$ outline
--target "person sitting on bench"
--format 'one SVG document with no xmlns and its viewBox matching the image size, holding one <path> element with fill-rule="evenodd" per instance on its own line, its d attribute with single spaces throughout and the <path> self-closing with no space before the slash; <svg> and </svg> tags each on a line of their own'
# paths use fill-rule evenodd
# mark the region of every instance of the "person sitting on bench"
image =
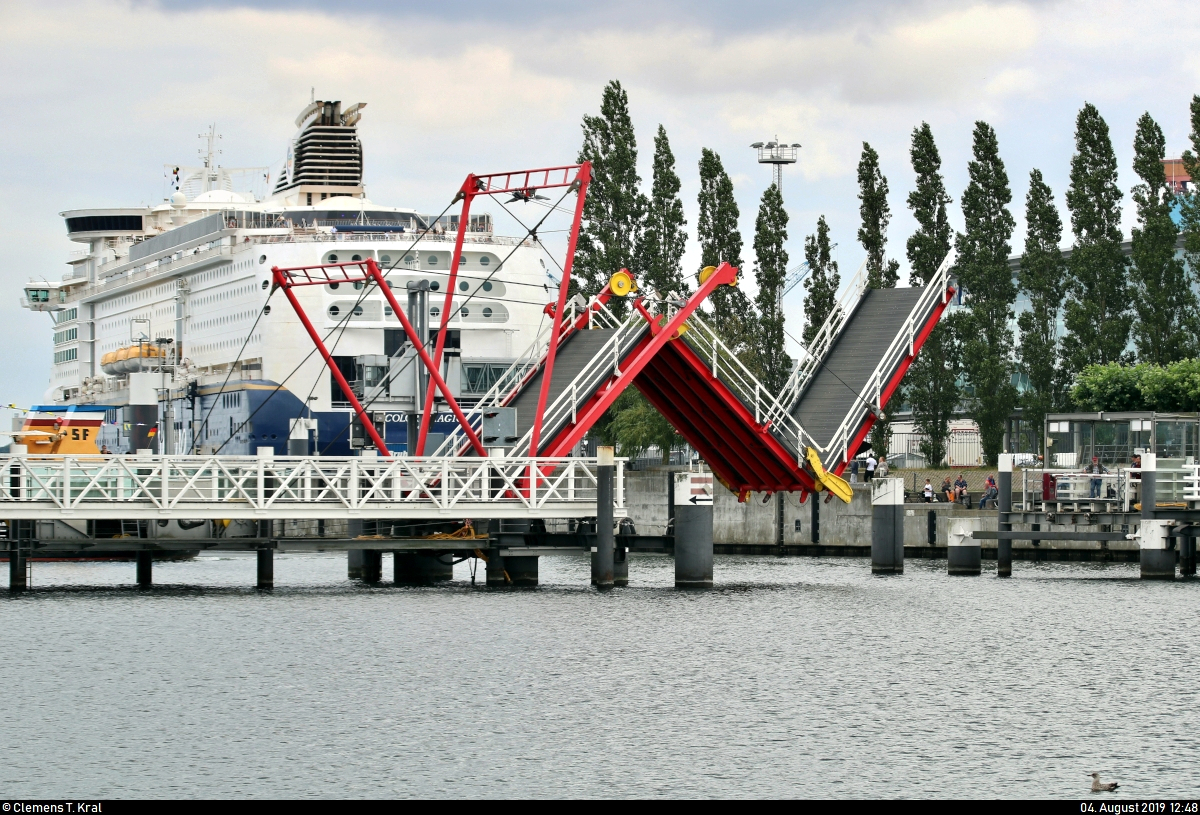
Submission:
<svg viewBox="0 0 1200 815">
<path fill-rule="evenodd" d="M 956 500 L 960 500 L 963 504 L 969 506 L 970 502 L 968 492 L 968 485 L 964 475 L 960 472 L 954 483 L 954 495 Z"/>
<path fill-rule="evenodd" d="M 998 497 L 998 490 L 994 476 L 989 475 L 986 484 L 984 494 L 979 503 L 979 509 L 983 510 L 987 502 L 991 501 L 995 502 Z"/>
<path fill-rule="evenodd" d="M 947 503 L 953 503 L 955 498 L 954 488 L 948 475 L 944 480 L 940 490 Z"/>
</svg>

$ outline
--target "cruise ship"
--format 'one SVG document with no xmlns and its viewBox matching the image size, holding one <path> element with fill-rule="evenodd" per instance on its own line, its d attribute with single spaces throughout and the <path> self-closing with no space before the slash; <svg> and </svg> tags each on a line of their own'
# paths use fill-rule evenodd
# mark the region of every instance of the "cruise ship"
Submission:
<svg viewBox="0 0 1200 815">
<path fill-rule="evenodd" d="M 212 130 L 199 167 L 167 167 L 170 197 L 155 206 L 71 210 L 62 213 L 70 239 L 83 247 L 68 258 L 69 272 L 56 282 L 32 281 L 25 286 L 22 306 L 51 316 L 54 344 L 50 387 L 40 412 L 103 414 L 95 445 L 115 454 L 150 449 L 171 453 L 250 455 L 267 446 L 279 454 L 347 455 L 368 444 L 346 399 L 284 296 L 272 296 L 272 269 L 375 259 L 402 304 L 409 288 L 427 289 L 427 299 L 408 298 L 428 313 L 428 331 L 439 323 L 455 239 L 466 230 L 442 374 L 465 406 L 479 399 L 536 336 L 555 282 L 537 240 L 496 236 L 490 213 L 472 214 L 464 225 L 456 214 L 433 216 L 368 200 L 363 183 L 363 147 L 356 129 L 366 105 L 314 100 L 299 114 L 284 164 L 269 187 L 265 168 L 223 168 L 216 163 Z M 362 283 L 305 287 L 294 292 L 331 349 L 335 363 L 365 403 L 390 452 L 406 453 L 410 416 L 420 408 L 418 396 L 395 385 L 395 359 L 412 356 L 401 325 L 381 293 L 360 291 Z M 247 176 L 260 180 L 260 194 L 235 188 Z M 453 415 L 439 412 L 434 429 Z"/>
</svg>

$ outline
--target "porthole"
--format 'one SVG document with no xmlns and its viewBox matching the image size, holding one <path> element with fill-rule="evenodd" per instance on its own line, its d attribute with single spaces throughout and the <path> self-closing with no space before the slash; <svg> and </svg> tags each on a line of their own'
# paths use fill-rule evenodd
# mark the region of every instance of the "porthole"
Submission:
<svg viewBox="0 0 1200 815">
<path fill-rule="evenodd" d="M 263 308 L 263 316 L 268 315 L 271 313 L 271 309 L 270 305 L 265 305 Z"/>
<path fill-rule="evenodd" d="M 435 255 L 431 255 L 427 258 L 429 266 L 436 266 L 438 261 L 437 256 Z"/>
<path fill-rule="evenodd" d="M 466 258 L 462 256 L 460 256 L 458 263 L 458 265 L 460 268 L 466 264 Z"/>
<path fill-rule="evenodd" d="M 390 263 L 391 261 L 390 255 L 386 254 L 382 254 L 380 258 L 381 262 L 386 263 Z"/>
<path fill-rule="evenodd" d="M 490 258 L 487 256 L 482 256 L 479 260 L 480 266 L 487 267 L 490 263 Z"/>
<path fill-rule="evenodd" d="M 362 260 L 362 256 L 358 254 L 356 254 L 352 256 L 352 261 L 357 262 L 361 261 Z"/>
<path fill-rule="evenodd" d="M 489 307 L 485 307 L 482 312 L 483 317 L 489 318 L 493 315 L 493 310 Z"/>
<path fill-rule="evenodd" d="M 276 440 L 277 439 L 277 435 L 275 434 L 271 434 L 271 438 L 272 440 Z"/>
<path fill-rule="evenodd" d="M 328 313 L 330 317 L 336 317 L 340 314 L 340 310 L 338 306 L 334 305 L 329 308 Z"/>
<path fill-rule="evenodd" d="M 440 313 L 440 309 L 435 306 L 430 308 L 430 315 L 433 317 L 437 317 Z"/>
<path fill-rule="evenodd" d="M 261 285 L 261 289 L 266 291 L 269 287 L 269 281 L 264 280 Z"/>
<path fill-rule="evenodd" d="M 393 310 L 390 306 L 384 305 L 384 312 L 385 316 L 393 316 Z"/>
<path fill-rule="evenodd" d="M 364 286 L 364 281 L 355 281 L 353 285 L 355 290 L 361 290 Z"/>
<path fill-rule="evenodd" d="M 465 307 L 461 307 L 460 312 L 461 316 L 465 318 L 465 317 L 469 316 L 469 309 Z"/>
<path fill-rule="evenodd" d="M 353 307 L 353 316 L 362 316 L 363 312 L 363 308 L 361 305 Z"/>
<path fill-rule="evenodd" d="M 489 281 L 485 281 L 482 285 L 482 289 L 486 292 L 492 291 L 493 287 L 492 283 Z"/>
<path fill-rule="evenodd" d="M 430 282 L 429 287 L 431 291 L 438 291 L 440 288 L 440 282 L 435 280 Z"/>
<path fill-rule="evenodd" d="M 330 254 L 329 257 L 329 263 L 337 263 L 338 261 L 338 255 L 336 254 Z"/>
<path fill-rule="evenodd" d="M 409 254 L 404 257 L 404 262 L 407 263 L 412 263 L 414 259 L 412 255 L 410 254 Z"/>
<path fill-rule="evenodd" d="M 259 259 L 260 266 L 261 265 L 266 263 L 267 257 L 266 255 L 261 255 Z"/>
<path fill-rule="evenodd" d="M 329 288 L 332 290 L 337 290 L 339 287 L 339 283 L 334 282 L 329 284 Z"/>
<path fill-rule="evenodd" d="M 469 288 L 469 283 L 465 281 L 461 281 L 459 284 L 460 291 L 467 291 Z"/>
</svg>

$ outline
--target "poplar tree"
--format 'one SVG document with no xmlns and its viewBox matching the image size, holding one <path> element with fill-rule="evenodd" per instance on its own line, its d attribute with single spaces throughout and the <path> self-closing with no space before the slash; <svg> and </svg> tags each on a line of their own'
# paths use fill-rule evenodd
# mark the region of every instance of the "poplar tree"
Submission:
<svg viewBox="0 0 1200 815">
<path fill-rule="evenodd" d="M 1066 268 L 1060 247 L 1062 235 L 1062 222 L 1050 187 L 1044 182 L 1041 170 L 1033 169 L 1030 174 L 1030 184 L 1026 199 L 1026 237 L 1018 274 L 1019 287 L 1029 297 L 1030 309 L 1019 314 L 1020 343 L 1018 353 L 1020 370 L 1028 380 L 1028 386 L 1021 399 L 1025 418 L 1037 434 L 1037 449 L 1043 449 L 1042 436 L 1046 414 L 1066 409 L 1067 383 L 1061 365 L 1061 352 L 1058 326 Z"/>
<path fill-rule="evenodd" d="M 646 211 L 646 219 L 640 247 L 637 274 L 642 284 L 665 294 L 671 291 L 686 295 L 688 288 L 683 278 L 681 261 L 687 243 L 686 220 L 679 194 L 681 183 L 675 169 L 675 159 L 664 127 L 660 124 L 656 135 L 651 194 Z"/>
<path fill-rule="evenodd" d="M 785 248 L 788 219 L 778 187 L 773 183 L 763 194 L 757 216 L 754 243 L 756 257 L 755 274 L 758 291 L 755 301 L 759 315 L 756 349 L 759 379 L 769 392 L 775 394 L 781 393 L 790 373 L 791 361 L 786 352 L 782 292 L 787 270 L 788 254 Z"/>
<path fill-rule="evenodd" d="M 1194 356 L 1197 348 L 1196 336 L 1200 321 L 1197 316 L 1197 300 L 1192 288 L 1192 281 L 1176 251 L 1179 230 L 1170 214 L 1174 196 L 1168 185 L 1163 160 L 1165 156 L 1165 139 L 1160 128 L 1147 112 L 1139 118 L 1134 142 L 1134 170 L 1142 181 L 1131 190 L 1137 210 L 1139 226 L 1132 229 L 1132 271 L 1137 317 L 1133 333 L 1139 361 L 1163 365 Z"/>
<path fill-rule="evenodd" d="M 1184 239 L 1184 256 L 1192 275 L 1200 275 L 1200 95 L 1194 95 L 1190 107 L 1191 128 L 1190 137 L 1193 150 L 1185 150 L 1182 155 L 1183 166 L 1192 180 L 1190 191 L 1179 196 L 1179 201 L 1181 208 L 1181 229 Z"/>
<path fill-rule="evenodd" d="M 598 293 L 613 274 L 623 268 L 634 268 L 635 251 L 641 239 L 647 203 L 639 188 L 641 179 L 637 172 L 637 144 L 628 108 L 628 97 L 618 80 L 612 80 L 604 87 L 600 116 L 584 115 L 582 127 L 584 138 L 578 161 L 592 161 L 592 174 L 584 205 L 583 223 L 577 243 L 573 275 L 580 281 L 579 288 L 587 297 Z"/>
<path fill-rule="evenodd" d="M 863 142 L 863 149 L 858 168 L 858 174 L 861 226 L 856 236 L 867 253 L 868 286 L 873 289 L 884 288 L 894 288 L 898 280 L 899 261 L 885 260 L 886 234 L 891 215 L 887 197 L 889 190 L 886 177 L 881 173 L 878 154 L 867 142 Z"/>
<path fill-rule="evenodd" d="M 810 270 L 803 284 L 807 292 L 804 309 L 805 317 L 803 339 L 806 346 L 810 346 L 821 327 L 836 308 L 836 295 L 841 281 L 837 262 L 832 259 L 828 225 L 824 216 L 820 215 L 816 234 L 807 236 L 805 242 L 805 257 Z"/>
<path fill-rule="evenodd" d="M 698 195 L 699 213 L 697 227 L 697 236 L 701 251 L 700 267 L 713 266 L 726 262 L 741 270 L 744 264 L 741 256 L 743 243 L 738 224 L 740 213 L 734 195 L 733 184 L 725 170 L 718 153 L 703 147 L 699 166 L 700 190 Z M 750 302 L 740 287 L 719 286 L 707 300 L 713 327 L 727 345 L 741 356 L 753 351 L 754 329 L 754 317 Z"/>
<path fill-rule="evenodd" d="M 958 381 L 961 356 L 951 326 L 942 323 L 931 332 L 905 378 L 903 394 L 911 408 L 915 429 L 925 437 L 920 443 L 921 452 L 931 466 L 939 466 L 946 453 L 950 421 L 957 406 L 960 392 Z M 910 285 L 923 286 L 931 279 L 950 249 L 952 235 L 945 206 L 951 201 L 940 173 L 940 157 L 929 124 L 923 123 L 912 132 L 910 156 L 917 177 L 915 189 L 908 195 L 907 204 L 920 226 L 907 242 L 907 256 L 911 266 Z M 892 397 L 895 403 L 902 401 L 899 393 Z"/>
<path fill-rule="evenodd" d="M 1071 161 L 1070 184 L 1066 197 L 1075 240 L 1068 266 L 1064 320 L 1066 332 L 1062 345 L 1068 368 L 1074 375 L 1090 364 L 1105 364 L 1123 360 L 1133 319 L 1130 307 L 1132 292 L 1126 276 L 1127 260 L 1122 253 L 1121 210 L 1122 193 L 1117 186 L 1117 164 L 1107 125 L 1094 105 L 1086 103 L 1077 116 L 1075 137 L 1076 152 Z"/>
<path fill-rule="evenodd" d="M 978 425 L 985 459 L 989 465 L 995 465 L 1003 448 L 1005 428 L 1017 401 L 1017 391 L 1012 382 L 1013 364 L 1011 353 L 1013 338 L 1009 324 L 1017 289 L 1008 265 L 1011 235 L 1016 223 L 1008 208 L 1012 198 L 1007 174 L 999 153 L 995 130 L 987 122 L 977 121 L 973 133 L 973 159 L 968 164 L 969 183 L 960 200 L 966 229 L 956 237 L 957 259 L 956 270 L 965 294 L 966 309 L 960 316 L 964 370 L 973 392 L 968 403 L 972 417 Z"/>
</svg>

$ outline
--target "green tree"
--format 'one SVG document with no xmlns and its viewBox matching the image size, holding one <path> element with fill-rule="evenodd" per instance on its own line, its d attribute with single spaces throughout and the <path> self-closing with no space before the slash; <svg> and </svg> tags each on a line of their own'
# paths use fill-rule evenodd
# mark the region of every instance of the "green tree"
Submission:
<svg viewBox="0 0 1200 815">
<path fill-rule="evenodd" d="M 744 265 L 741 255 L 743 243 L 738 223 L 740 214 L 734 195 L 733 184 L 725 170 L 718 154 L 707 148 L 703 148 L 699 166 L 700 190 L 698 195 L 699 213 L 697 225 L 697 236 L 701 251 L 701 268 L 727 262 L 742 271 Z M 719 286 L 708 299 L 712 325 L 727 345 L 742 357 L 753 351 L 755 320 L 751 303 L 739 286 Z"/>
<path fill-rule="evenodd" d="M 1117 185 L 1117 164 L 1107 125 L 1094 105 L 1086 103 L 1077 116 L 1075 137 L 1076 152 L 1071 161 L 1070 184 L 1066 199 L 1075 240 L 1068 267 L 1064 320 L 1066 332 L 1062 345 L 1068 369 L 1075 374 L 1091 363 L 1104 364 L 1121 360 L 1125 354 L 1133 318 L 1130 309 L 1132 292 L 1126 276 L 1127 261 L 1122 252 L 1121 209 L 1122 194 Z"/>
<path fill-rule="evenodd" d="M 779 189 L 773 184 L 763 193 L 757 217 L 754 244 L 756 256 L 755 275 L 758 291 L 755 301 L 759 315 L 756 349 L 757 367 L 760 380 L 770 393 L 776 394 L 782 391 L 790 373 L 791 361 L 786 352 L 782 298 L 783 285 L 787 272 L 788 254 L 785 248 L 788 218 Z"/>
<path fill-rule="evenodd" d="M 587 297 L 598 293 L 613 274 L 623 268 L 633 268 L 636 248 L 641 240 L 647 203 L 639 188 L 641 180 L 637 172 L 637 144 L 628 108 L 628 97 L 618 80 L 613 80 L 604 88 L 600 116 L 584 115 L 582 127 L 584 138 L 578 161 L 592 161 L 592 177 L 585 201 L 582 226 L 576 248 L 573 276 L 581 281 L 579 287 Z"/>
<path fill-rule="evenodd" d="M 921 444 L 921 452 L 932 466 L 939 466 L 946 454 L 950 420 L 958 404 L 960 393 L 958 382 L 961 358 L 952 325 L 941 324 L 931 332 L 905 378 L 902 395 L 898 393 L 892 397 L 894 405 L 906 400 L 911 408 L 915 429 L 925 437 Z M 950 250 L 952 235 L 945 206 L 952 200 L 946 191 L 940 168 L 940 157 L 929 124 L 923 123 L 912 132 L 910 156 L 917 177 L 915 189 L 908 195 L 907 204 L 918 224 L 918 229 L 907 241 L 907 254 L 911 267 L 910 284 L 923 287 L 933 276 Z"/>
<path fill-rule="evenodd" d="M 1135 306 L 1137 317 L 1133 333 L 1140 360 L 1162 365 L 1195 355 L 1197 347 L 1196 337 L 1200 322 L 1197 315 L 1197 300 L 1183 261 L 1175 256 L 1179 231 L 1170 215 L 1174 196 L 1168 185 L 1163 160 L 1165 156 L 1165 139 L 1160 128 L 1147 112 L 1139 118 L 1134 143 L 1134 170 L 1142 181 L 1131 190 L 1137 210 L 1139 226 L 1132 229 L 1132 277 L 1136 293 Z"/>
<path fill-rule="evenodd" d="M 1190 138 L 1193 150 L 1184 150 L 1182 158 L 1185 169 L 1193 180 L 1191 191 L 1178 197 L 1181 210 L 1181 229 L 1184 239 L 1184 256 L 1191 274 L 1200 277 L 1200 95 L 1194 95 L 1190 107 L 1191 129 Z"/>
<path fill-rule="evenodd" d="M 639 261 L 637 272 L 640 284 L 663 293 L 671 291 L 683 294 L 689 290 L 683 277 L 681 261 L 687 243 L 686 220 L 679 194 L 681 183 L 675 169 L 675 159 L 664 127 L 660 124 L 656 135 L 651 194 L 646 212 L 645 227 L 638 253 Z"/>
<path fill-rule="evenodd" d="M 873 289 L 884 288 L 894 288 L 898 280 L 899 261 L 885 259 L 886 234 L 891 215 L 887 197 L 889 190 L 886 177 L 881 173 L 878 154 L 867 142 L 863 142 L 863 149 L 858 168 L 858 174 L 861 226 L 856 235 L 867 253 L 868 286 Z"/>
<path fill-rule="evenodd" d="M 1020 369 L 1027 379 L 1028 386 L 1022 397 L 1024 417 L 1038 437 L 1037 449 L 1041 449 L 1045 414 L 1066 409 L 1066 383 L 1062 365 L 1058 330 L 1065 265 L 1061 250 L 1062 222 L 1050 188 L 1045 183 L 1040 169 L 1033 169 L 1030 174 L 1030 185 L 1026 200 L 1026 238 L 1018 275 L 1019 284 L 1030 300 L 1030 309 L 1020 314 L 1018 320 L 1020 335 L 1018 355 Z"/>
<path fill-rule="evenodd" d="M 964 370 L 972 391 L 968 406 L 979 428 L 984 455 L 988 465 L 995 465 L 1003 448 L 1005 429 L 1017 401 L 1017 391 L 1012 382 L 1013 364 L 1011 353 L 1013 338 L 1009 325 L 1016 296 L 1016 288 L 1008 264 L 1011 237 L 1015 221 L 1008 208 L 1012 198 L 1006 171 L 999 153 L 995 130 L 987 122 L 977 121 L 973 133 L 973 159 L 968 164 L 969 182 L 961 200 L 966 231 L 957 235 L 957 273 L 964 290 L 966 308 L 961 317 Z"/>
<path fill-rule="evenodd" d="M 836 308 L 836 297 L 840 282 L 838 264 L 831 256 L 831 245 L 829 239 L 829 229 L 824 215 L 820 215 L 816 234 L 807 236 L 805 243 L 805 255 L 810 271 L 803 284 L 807 292 L 804 311 L 805 319 L 803 339 L 806 346 L 810 346 L 821 327 Z"/>
<path fill-rule="evenodd" d="M 669 464 L 671 451 L 683 445 L 683 439 L 650 402 L 634 387 L 626 389 L 617 399 L 610 411 L 614 418 L 598 432 L 605 443 L 617 445 L 619 455 L 640 459 L 652 447 L 656 447 L 661 453 L 663 464 Z"/>
</svg>

